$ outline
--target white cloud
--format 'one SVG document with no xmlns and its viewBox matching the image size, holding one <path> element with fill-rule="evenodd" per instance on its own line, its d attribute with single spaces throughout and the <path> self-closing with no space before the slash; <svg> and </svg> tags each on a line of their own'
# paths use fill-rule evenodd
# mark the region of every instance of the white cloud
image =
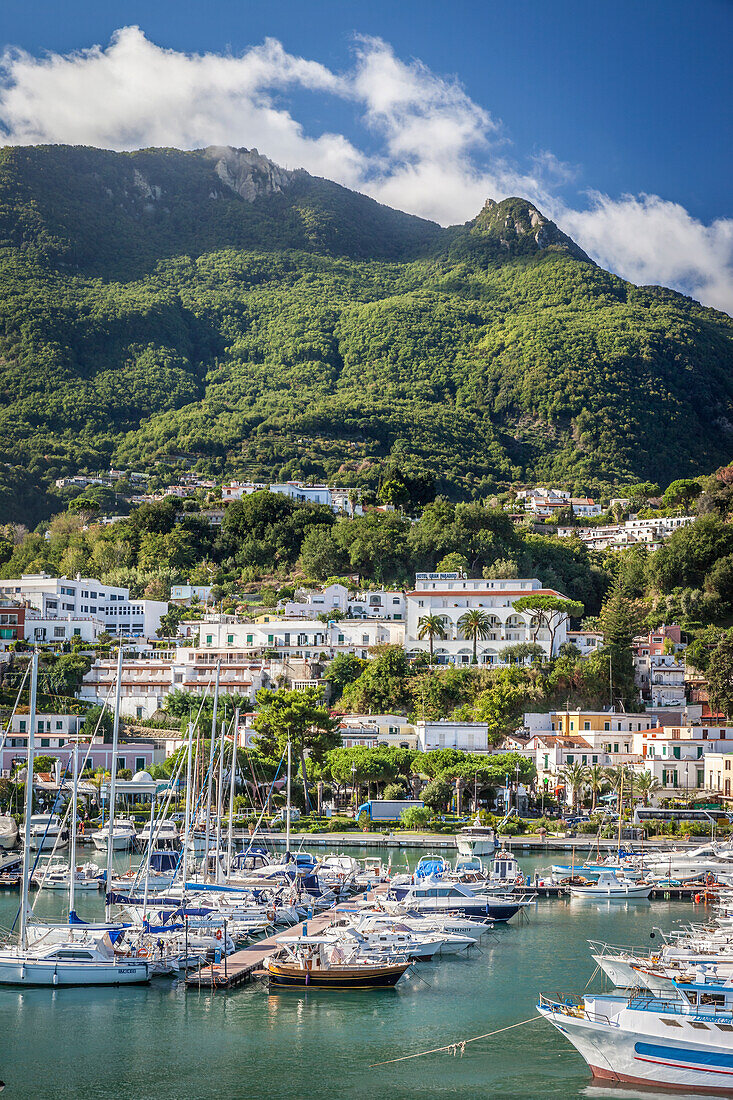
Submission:
<svg viewBox="0 0 733 1100">
<path fill-rule="evenodd" d="M 658 282 L 685 290 L 706 303 L 733 312 L 733 219 L 721 219 L 706 227 L 680 205 L 652 195 L 612 197 L 595 193 L 578 210 L 567 206 L 557 195 L 558 186 L 567 186 L 578 172 L 545 149 L 529 158 L 526 170 L 507 155 L 501 124 L 469 97 L 457 80 L 436 75 L 419 61 L 401 61 L 386 42 L 371 38 L 357 39 L 354 66 L 343 74 L 287 52 L 274 38 L 239 55 L 187 54 L 154 45 L 138 27 L 125 27 L 115 34 L 108 46 L 37 58 L 19 50 L 7 50 L 0 60 L 0 119 L 8 143 L 70 143 L 124 150 L 154 145 L 188 148 L 225 144 L 256 148 L 287 168 L 301 167 L 372 195 L 380 201 L 446 224 L 466 221 L 478 212 L 486 197 L 526 196 L 546 211 L 596 260 L 634 282 Z M 286 102 L 289 91 L 302 89 L 352 105 L 356 120 L 370 131 L 369 153 L 339 132 L 308 133 Z"/>
</svg>

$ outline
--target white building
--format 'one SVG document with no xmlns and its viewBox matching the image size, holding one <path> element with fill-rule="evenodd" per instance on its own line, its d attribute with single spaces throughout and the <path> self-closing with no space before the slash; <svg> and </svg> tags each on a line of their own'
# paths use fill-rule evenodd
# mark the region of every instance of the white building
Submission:
<svg viewBox="0 0 733 1100">
<path fill-rule="evenodd" d="M 294 659 L 315 660 L 331 659 L 338 653 L 352 653 L 367 659 L 371 647 L 378 645 L 404 645 L 405 627 L 402 622 L 375 619 L 355 620 L 346 619 L 328 624 L 313 620 L 281 618 L 275 615 L 264 615 L 252 622 L 239 622 L 232 616 L 210 616 L 200 621 L 182 622 L 178 631 L 189 637 L 197 637 L 199 650 L 237 649 L 248 655 L 286 661 Z"/>
<path fill-rule="evenodd" d="M 267 490 L 267 484 L 261 483 L 242 482 L 234 481 L 222 486 L 222 499 L 224 503 L 229 503 L 259 491 Z"/>
<path fill-rule="evenodd" d="M 466 722 L 446 720 L 434 721 L 421 721 L 416 722 L 418 748 L 423 751 L 445 748 L 452 748 L 471 753 L 489 753 L 488 734 L 488 724 L 480 722 Z"/>
<path fill-rule="evenodd" d="M 602 514 L 602 506 L 597 502 L 590 498 L 571 498 L 570 504 L 574 515 L 588 517 L 596 516 Z"/>
<path fill-rule="evenodd" d="M 69 613 L 63 616 L 45 617 L 29 608 L 26 615 L 24 629 L 24 640 L 35 643 L 63 643 L 78 638 L 87 643 L 94 643 L 100 635 L 108 629 L 105 621 L 95 616 L 75 616 Z"/>
<path fill-rule="evenodd" d="M 614 548 L 622 549 L 633 545 L 643 545 L 652 550 L 658 549 L 662 544 L 675 530 L 694 522 L 695 516 L 672 516 L 643 519 L 633 518 L 623 523 L 584 528 L 569 526 L 558 526 L 558 537 L 578 538 L 591 549 L 602 551 Z"/>
<path fill-rule="evenodd" d="M 72 579 L 65 576 L 58 578 L 42 573 L 38 574 L 25 574 L 19 579 L 0 580 L 0 595 L 8 596 L 23 603 L 39 615 L 38 630 L 44 629 L 43 622 L 51 622 L 53 631 L 62 629 L 63 622 L 71 623 L 71 631 L 84 637 L 86 632 L 91 635 L 95 628 L 83 624 L 95 619 L 103 624 L 102 629 L 113 635 L 144 638 L 154 637 L 162 617 L 168 610 L 168 602 L 131 598 L 127 588 L 105 585 L 95 579 L 78 576 Z"/>
<path fill-rule="evenodd" d="M 363 515 L 362 505 L 350 501 L 355 490 L 345 487 L 331 487 L 324 485 L 307 485 L 297 480 L 284 483 L 270 484 L 270 492 L 283 494 L 298 502 L 320 504 L 325 505 L 336 513 L 344 513 L 351 517 Z"/>
<path fill-rule="evenodd" d="M 381 618 L 399 620 L 404 619 L 405 609 L 405 598 L 403 592 L 383 590 L 361 592 L 352 597 L 344 585 L 334 584 L 318 590 L 301 589 L 296 591 L 294 601 L 282 601 L 278 606 L 287 618 L 315 618 L 321 614 L 337 611 L 351 618 Z"/>
<path fill-rule="evenodd" d="M 381 746 L 417 749 L 419 745 L 417 728 L 402 715 L 345 715 L 341 720 L 339 728 L 343 746 L 348 748 L 358 746 L 376 748 Z"/>
<path fill-rule="evenodd" d="M 586 657 L 596 652 L 604 646 L 604 635 L 600 632 L 587 630 L 585 631 L 570 631 L 569 629 L 566 633 L 566 640 L 569 644 L 573 644 L 580 652 L 581 656 Z"/>
<path fill-rule="evenodd" d="M 459 621 L 467 611 L 481 609 L 488 616 L 490 627 L 488 636 L 477 643 L 477 659 L 479 664 L 491 665 L 501 661 L 503 650 L 518 643 L 536 641 L 549 656 L 551 646 L 554 653 L 566 641 L 568 622 L 567 616 L 557 614 L 554 640 L 547 629 L 534 627 L 531 613 L 515 611 L 513 604 L 521 597 L 535 594 L 565 597 L 554 590 L 544 589 L 538 579 L 467 579 L 456 573 L 418 573 L 414 590 L 406 594 L 406 647 L 410 655 L 430 651 L 429 638 L 419 638 L 419 619 L 435 614 L 442 619 L 446 638 L 434 637 L 434 658 L 437 664 L 468 664 L 472 661 L 473 643 L 462 632 Z"/>
<path fill-rule="evenodd" d="M 197 601 L 205 604 L 211 597 L 212 586 L 208 585 L 199 585 L 181 584 L 181 585 L 171 585 L 171 602 L 180 605 L 189 605 L 193 602 Z"/>
</svg>

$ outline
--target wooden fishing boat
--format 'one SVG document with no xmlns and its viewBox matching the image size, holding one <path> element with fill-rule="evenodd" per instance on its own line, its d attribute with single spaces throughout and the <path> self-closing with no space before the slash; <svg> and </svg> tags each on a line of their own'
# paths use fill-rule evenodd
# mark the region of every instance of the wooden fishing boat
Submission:
<svg viewBox="0 0 733 1100">
<path fill-rule="evenodd" d="M 344 989 L 382 988 L 395 986 L 410 965 L 410 959 L 400 955 L 365 958 L 355 951 L 347 956 L 342 945 L 323 938 L 309 937 L 280 940 L 281 949 L 263 961 L 271 987 L 286 987 Z"/>
</svg>

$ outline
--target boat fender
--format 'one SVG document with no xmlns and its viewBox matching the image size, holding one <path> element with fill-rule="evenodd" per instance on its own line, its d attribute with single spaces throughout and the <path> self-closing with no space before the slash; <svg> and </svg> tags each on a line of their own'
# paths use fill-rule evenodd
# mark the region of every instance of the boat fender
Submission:
<svg viewBox="0 0 733 1100">
<path fill-rule="evenodd" d="M 515 881 L 516 886 L 517 885 L 524 885 L 524 879 L 522 874 L 520 873 L 521 874 L 517 874 Z"/>
<path fill-rule="evenodd" d="M 221 941 L 222 937 L 222 933 L 221 929 L 218 929 L 216 933 L 216 939 L 220 941 Z"/>
<path fill-rule="evenodd" d="M 696 893 L 694 897 L 694 900 L 696 904 L 700 904 L 702 900 L 702 896 L 700 893 Z"/>
</svg>

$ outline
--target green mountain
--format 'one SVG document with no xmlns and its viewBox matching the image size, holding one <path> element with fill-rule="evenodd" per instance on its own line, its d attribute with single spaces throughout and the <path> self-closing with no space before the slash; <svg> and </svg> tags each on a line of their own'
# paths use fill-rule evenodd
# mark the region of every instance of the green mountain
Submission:
<svg viewBox="0 0 733 1100">
<path fill-rule="evenodd" d="M 485 492 L 498 482 L 534 478 L 584 486 L 692 476 L 729 460 L 733 441 L 733 319 L 662 287 L 637 288 L 594 265 L 578 246 L 525 199 L 489 200 L 473 222 L 447 229 L 389 208 L 323 179 L 281 169 L 255 151 L 214 148 L 192 152 L 154 149 L 130 153 L 52 146 L 0 149 L 0 416 L 0 519 L 34 518 L 53 506 L 44 489 L 62 474 L 114 464 L 138 467 L 183 456 L 214 472 L 255 477 L 336 477 L 346 483 L 374 484 L 385 467 L 431 471 L 440 490 L 463 496 Z"/>
</svg>

